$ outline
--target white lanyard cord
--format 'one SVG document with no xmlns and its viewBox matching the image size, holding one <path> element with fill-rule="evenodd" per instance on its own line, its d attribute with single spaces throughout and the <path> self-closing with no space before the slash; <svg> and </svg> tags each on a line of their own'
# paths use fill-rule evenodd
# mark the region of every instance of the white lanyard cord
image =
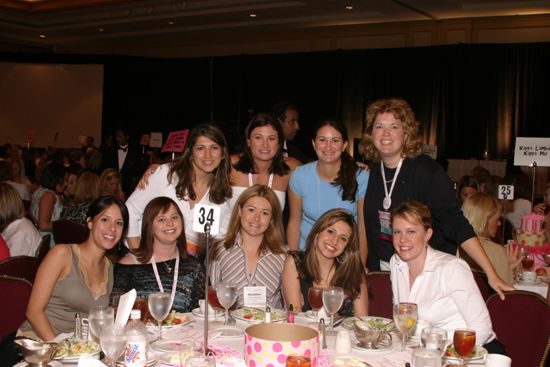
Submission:
<svg viewBox="0 0 550 367">
<path fill-rule="evenodd" d="M 174 300 L 177 283 L 179 268 L 179 264 L 180 258 L 179 251 L 178 249 L 176 260 L 174 272 L 172 288 L 171 293 L 171 305 L 173 304 L 173 300 Z M 151 260 L 151 264 L 153 268 L 154 273 L 160 292 L 164 292 L 164 289 L 162 285 L 156 264 L 156 262 L 154 256 L 152 256 Z"/>
<path fill-rule="evenodd" d="M 401 158 L 399 162 L 395 173 L 393 177 L 389 192 L 388 191 L 387 187 L 385 174 L 384 165 L 383 161 L 381 161 L 381 173 L 383 180 L 383 184 L 385 193 L 385 197 L 383 201 L 383 206 L 385 210 L 388 210 L 391 206 L 391 196 L 397 180 L 397 177 L 400 171 L 403 162 L 403 158 Z"/>
</svg>

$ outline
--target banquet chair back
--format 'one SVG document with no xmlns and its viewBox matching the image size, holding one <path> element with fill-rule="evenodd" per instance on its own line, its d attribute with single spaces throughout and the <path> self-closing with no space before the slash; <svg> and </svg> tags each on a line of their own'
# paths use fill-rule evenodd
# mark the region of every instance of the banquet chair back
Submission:
<svg viewBox="0 0 550 367">
<path fill-rule="evenodd" d="M 490 296 L 490 295 L 495 292 L 492 292 L 488 282 L 488 279 L 486 275 L 483 271 L 472 269 L 473 276 L 476 283 L 485 302 L 486 301 L 487 301 Z"/>
<path fill-rule="evenodd" d="M 87 239 L 88 235 L 88 228 L 85 226 L 78 223 L 67 220 L 61 220 L 57 221 L 54 221 L 52 230 L 54 238 L 56 245 L 61 243 L 65 244 L 82 243 Z"/>
<path fill-rule="evenodd" d="M 489 311 L 493 328 L 499 340 L 504 346 L 508 355 L 512 360 L 512 367 L 541 367 L 545 366 L 550 346 L 550 307 L 544 298 L 535 293 L 523 291 L 506 292 L 506 298 L 503 302 L 496 293 L 491 295 L 487 301 L 487 307 Z"/>
<path fill-rule="evenodd" d="M 5 275 L 0 275 L 0 299 L 4 300 L 0 314 L 0 343 L 8 335 L 15 332 L 26 319 L 26 311 L 32 288 L 31 283 L 24 279 Z"/>
<path fill-rule="evenodd" d="M 32 284 L 34 281 L 39 264 L 39 262 L 37 258 L 29 256 L 14 256 L 6 259 L 0 262 L 0 275 L 5 275 L 22 278 L 27 280 Z"/>
<path fill-rule="evenodd" d="M 369 315 L 393 319 L 392 292 L 390 277 L 390 272 L 386 271 L 376 271 L 367 273 L 367 284 L 369 288 Z"/>
<path fill-rule="evenodd" d="M 43 237 L 39 245 L 37 252 L 35 256 L 37 259 L 40 264 L 47 254 L 50 248 L 50 243 L 51 235 L 49 234 Z"/>
</svg>

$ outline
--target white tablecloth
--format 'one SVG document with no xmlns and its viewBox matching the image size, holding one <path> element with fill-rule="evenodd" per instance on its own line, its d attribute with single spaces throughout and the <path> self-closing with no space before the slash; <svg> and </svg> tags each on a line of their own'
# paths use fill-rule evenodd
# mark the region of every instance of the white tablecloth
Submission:
<svg viewBox="0 0 550 367">
<path fill-rule="evenodd" d="M 514 283 L 514 287 L 519 290 L 529 291 L 532 292 L 537 293 L 546 299 L 547 294 L 548 290 L 548 283 L 544 282 L 540 282 L 536 284 L 520 282 L 519 282 L 515 284 Z"/>
</svg>

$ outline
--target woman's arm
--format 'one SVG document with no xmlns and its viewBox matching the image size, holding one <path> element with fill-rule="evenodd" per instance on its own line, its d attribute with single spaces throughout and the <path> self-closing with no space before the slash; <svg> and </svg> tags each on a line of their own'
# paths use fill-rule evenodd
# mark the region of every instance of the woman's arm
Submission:
<svg viewBox="0 0 550 367">
<path fill-rule="evenodd" d="M 462 247 L 466 252 L 482 269 L 487 275 L 490 286 L 497 292 L 503 301 L 505 297 L 503 291 L 509 291 L 515 289 L 499 277 L 481 245 L 477 237 L 472 237 L 461 244 Z"/>
<path fill-rule="evenodd" d="M 362 265 L 365 266 L 368 254 L 368 250 L 366 232 L 364 218 L 364 198 L 359 198 L 357 207 L 358 215 L 358 219 L 359 239 L 359 243 L 361 262 Z"/>
<path fill-rule="evenodd" d="M 291 255 L 287 255 L 283 268 L 282 279 L 282 287 L 285 304 L 287 307 L 291 304 L 293 304 L 295 312 L 300 312 L 303 306 L 302 301 L 302 295 L 300 287 L 299 276 L 295 263 L 294 259 Z"/>
<path fill-rule="evenodd" d="M 360 290 L 360 294 L 354 299 L 353 304 L 354 312 L 354 316 L 364 316 L 368 315 L 368 290 L 365 278 L 362 279 L 364 279 L 361 284 Z"/>
<path fill-rule="evenodd" d="M 41 197 L 39 202 L 38 219 L 37 217 L 38 226 L 41 231 L 51 231 L 53 223 L 52 220 L 52 215 L 57 199 L 55 194 L 51 192 L 47 191 Z"/>
<path fill-rule="evenodd" d="M 37 336 L 46 341 L 54 339 L 56 335 L 45 313 L 52 292 L 57 281 L 67 275 L 70 269 L 70 249 L 69 245 L 57 245 L 49 251 L 39 268 L 36 276 L 26 313 L 27 320 L 30 322 Z"/>
<path fill-rule="evenodd" d="M 289 216 L 289 221 L 287 227 L 287 239 L 288 245 L 291 251 L 299 250 L 300 242 L 300 227 L 302 215 L 302 198 L 296 194 L 289 188 L 288 190 L 289 206 L 290 215 Z"/>
</svg>

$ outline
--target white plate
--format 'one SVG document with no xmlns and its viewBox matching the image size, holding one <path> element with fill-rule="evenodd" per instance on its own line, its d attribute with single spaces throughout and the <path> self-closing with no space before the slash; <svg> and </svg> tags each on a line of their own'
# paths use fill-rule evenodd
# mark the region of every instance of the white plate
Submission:
<svg viewBox="0 0 550 367">
<path fill-rule="evenodd" d="M 379 323 L 383 325 L 387 325 L 383 330 L 388 332 L 393 330 L 395 327 L 392 320 L 385 318 L 381 317 L 367 316 L 362 316 L 358 317 L 348 317 L 342 322 L 342 326 L 348 329 L 353 329 L 353 322 L 358 319 L 362 320 L 368 323 L 371 327 Z M 374 322 L 376 324 L 370 324 Z"/>
<path fill-rule="evenodd" d="M 305 312 L 305 315 L 307 318 L 314 319 L 314 320 L 318 318 L 318 316 L 313 310 L 309 310 Z"/>
<path fill-rule="evenodd" d="M 78 364 L 79 360 L 81 356 L 79 355 L 80 356 L 61 357 L 57 357 L 53 359 L 56 361 L 58 361 L 62 363 L 63 365 L 68 364 Z M 94 353 L 91 353 L 90 356 L 94 358 L 99 360 L 99 358 L 100 352 L 98 351 Z"/>
<path fill-rule="evenodd" d="M 352 348 L 363 351 L 372 352 L 385 352 L 393 349 L 391 343 L 389 346 L 385 347 L 378 347 L 375 349 L 367 348 L 363 347 L 358 343 L 353 343 L 352 346 Z"/>
<path fill-rule="evenodd" d="M 481 346 L 476 345 L 474 350 L 475 356 L 470 358 L 463 358 L 464 362 L 474 361 L 477 360 L 484 359 L 487 354 L 488 353 L 486 349 Z M 444 355 L 444 359 L 448 360 L 457 361 L 459 360 L 459 357 L 455 356 L 448 356 Z M 450 347 L 452 347 L 452 344 L 448 346 L 446 351 L 445 354 L 448 352 Z"/>
<path fill-rule="evenodd" d="M 368 367 L 371 365 L 366 362 L 362 360 L 359 358 L 351 356 L 347 356 L 329 355 L 329 360 L 330 366 L 338 367 L 342 366 L 343 367 Z"/>
<path fill-rule="evenodd" d="M 182 341 L 178 340 L 163 340 L 165 339 L 161 340 L 163 341 L 150 343 L 149 345 L 152 349 L 163 352 L 172 352 L 179 351 L 181 347 L 182 343 L 189 344 L 190 348 L 192 347 L 192 343 Z"/>
<path fill-rule="evenodd" d="M 209 312 L 208 318 L 210 319 L 215 318 L 222 317 L 224 316 L 224 312 L 222 311 L 216 310 L 214 314 L 210 311 Z M 192 314 L 197 317 L 203 319 L 204 319 L 204 314 L 201 312 L 200 308 L 196 308 L 192 310 Z"/>
<path fill-rule="evenodd" d="M 192 322 L 191 318 L 183 313 L 177 312 L 175 312 L 174 315 L 176 317 L 184 317 L 187 319 L 186 320 L 178 324 L 177 323 L 163 324 L 162 325 L 163 329 L 169 329 L 178 326 L 183 326 L 188 324 Z M 156 320 L 152 319 L 147 321 L 146 326 L 148 328 L 154 327 L 157 331 L 158 329 L 158 325 Z"/>
<path fill-rule="evenodd" d="M 221 338 L 240 338 L 244 335 L 244 331 L 238 327 L 234 326 L 225 325 L 213 330 L 216 332 L 221 332 L 221 335 L 218 336 Z"/>
<path fill-rule="evenodd" d="M 256 308 L 248 307 L 244 307 L 230 312 L 234 318 L 247 322 L 252 323 L 260 323 L 264 322 L 264 311 Z M 271 322 L 281 322 L 286 320 L 287 316 L 287 312 L 283 310 L 273 309 L 271 311 Z M 254 314 L 260 316 L 257 318 L 245 318 L 244 315 L 248 312 L 244 310 L 250 310 Z"/>
</svg>

